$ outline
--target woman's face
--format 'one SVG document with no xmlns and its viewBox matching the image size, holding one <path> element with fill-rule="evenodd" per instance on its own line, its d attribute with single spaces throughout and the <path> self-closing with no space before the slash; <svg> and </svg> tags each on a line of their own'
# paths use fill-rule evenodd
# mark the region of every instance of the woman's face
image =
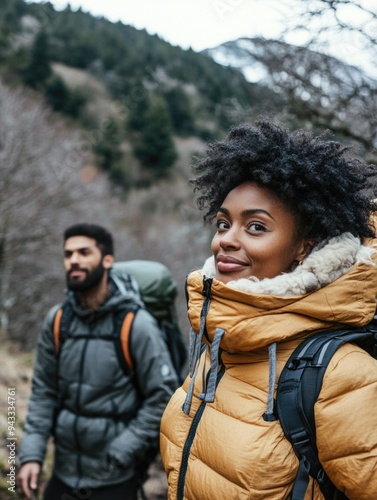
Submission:
<svg viewBox="0 0 377 500">
<path fill-rule="evenodd" d="M 305 256 L 307 246 L 302 238 L 297 237 L 298 230 L 295 218 L 285 205 L 277 197 L 273 192 L 248 181 L 229 192 L 217 214 L 216 219 L 217 231 L 212 241 L 212 249 L 215 259 L 217 279 L 225 283 L 242 278 L 253 276 L 259 279 L 272 278 L 282 273 L 290 270 L 294 261 L 301 261 Z"/>
</svg>

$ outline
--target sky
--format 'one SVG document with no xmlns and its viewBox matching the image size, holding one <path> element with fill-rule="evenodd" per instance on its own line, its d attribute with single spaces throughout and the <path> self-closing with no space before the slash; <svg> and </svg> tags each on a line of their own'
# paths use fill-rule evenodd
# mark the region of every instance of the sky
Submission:
<svg viewBox="0 0 377 500">
<path fill-rule="evenodd" d="M 145 29 L 151 34 L 156 34 L 173 45 L 178 45 L 186 49 L 190 47 L 196 51 L 214 47 L 226 41 L 232 40 L 242 36 L 250 36 L 263 35 L 273 38 L 278 35 L 281 25 L 279 21 L 279 1 L 274 0 L 129 0 L 69 0 L 72 10 L 80 7 L 84 10 L 98 16 L 102 15 L 114 22 L 120 20 L 125 24 L 131 25 L 139 29 Z M 64 0 L 50 0 L 56 9 L 63 9 L 69 3 Z"/>
<path fill-rule="evenodd" d="M 163 39 L 173 45 L 178 45 L 185 49 L 191 48 L 196 51 L 215 47 L 222 43 L 242 37 L 262 36 L 273 39 L 278 38 L 294 11 L 288 5 L 297 6 L 300 2 L 293 0 L 70 0 L 71 9 L 80 8 L 96 16 L 103 16 L 114 22 L 121 21 L 138 29 L 146 29 L 149 34 L 157 34 Z M 365 52 L 356 38 L 345 40 L 339 38 L 331 42 L 322 50 L 351 64 L 362 67 L 370 73 Z M 286 41 L 298 45 L 304 43 L 306 34 L 294 31 Z M 64 0 L 50 0 L 57 10 L 65 8 L 68 2 Z M 345 22 L 355 21 L 355 13 L 352 9 L 352 2 L 349 2 L 348 18 Z M 375 12 L 377 0 L 360 0 Z M 372 72 L 377 78 L 377 69 L 374 65 Z"/>
</svg>

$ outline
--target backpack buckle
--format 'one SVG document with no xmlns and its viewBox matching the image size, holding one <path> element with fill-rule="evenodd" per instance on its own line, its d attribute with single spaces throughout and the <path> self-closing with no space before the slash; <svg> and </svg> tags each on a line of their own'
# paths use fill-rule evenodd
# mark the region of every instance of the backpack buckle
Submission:
<svg viewBox="0 0 377 500">
<path fill-rule="evenodd" d="M 307 449 L 309 444 L 310 444 L 310 439 L 305 429 L 301 429 L 300 431 L 291 434 L 291 439 L 295 449 L 301 454 L 304 455 L 303 451 L 301 450 L 305 450 Z"/>
<path fill-rule="evenodd" d="M 296 370 L 302 367 L 304 367 L 308 364 L 313 360 L 313 355 L 310 354 L 304 355 L 299 354 L 298 356 L 293 358 L 289 363 L 288 365 L 288 369 L 292 370 Z"/>
</svg>

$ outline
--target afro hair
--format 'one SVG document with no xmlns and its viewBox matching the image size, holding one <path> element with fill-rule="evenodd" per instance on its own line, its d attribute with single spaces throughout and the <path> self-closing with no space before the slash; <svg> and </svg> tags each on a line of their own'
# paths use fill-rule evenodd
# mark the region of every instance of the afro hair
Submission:
<svg viewBox="0 0 377 500">
<path fill-rule="evenodd" d="M 225 139 L 209 145 L 206 157 L 200 160 L 194 168 L 197 177 L 189 181 L 194 187 L 194 192 L 200 192 L 197 201 L 199 208 L 206 211 L 204 217 L 205 222 L 212 221 L 226 196 L 232 189 L 245 182 L 253 182 L 272 191 L 288 208 L 297 219 L 300 233 L 306 238 L 310 238 L 317 242 L 348 232 L 360 238 L 374 236 L 374 230 L 371 224 L 371 215 L 377 210 L 377 203 L 366 194 L 371 175 L 376 175 L 377 169 L 376 165 L 367 165 L 359 159 L 348 154 L 350 148 L 326 139 L 324 134 L 317 137 L 304 130 L 290 131 L 282 125 L 263 118 L 253 125 L 245 124 L 232 128 Z M 372 196 L 376 195 L 375 187 Z"/>
</svg>

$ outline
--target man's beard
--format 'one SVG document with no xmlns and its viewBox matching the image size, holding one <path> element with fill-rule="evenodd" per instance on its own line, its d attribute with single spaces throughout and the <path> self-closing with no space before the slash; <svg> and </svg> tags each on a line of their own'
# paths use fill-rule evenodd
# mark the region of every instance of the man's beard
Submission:
<svg viewBox="0 0 377 500">
<path fill-rule="evenodd" d="M 97 267 L 96 267 L 90 272 L 84 269 L 77 268 L 76 269 L 80 269 L 86 273 L 86 277 L 82 281 L 78 281 L 70 278 L 70 272 L 76 268 L 74 268 L 71 268 L 66 274 L 67 287 L 71 290 L 77 292 L 81 292 L 89 290 L 92 288 L 97 286 L 101 281 L 103 277 L 105 272 L 105 268 L 103 266 L 101 261 Z"/>
</svg>

